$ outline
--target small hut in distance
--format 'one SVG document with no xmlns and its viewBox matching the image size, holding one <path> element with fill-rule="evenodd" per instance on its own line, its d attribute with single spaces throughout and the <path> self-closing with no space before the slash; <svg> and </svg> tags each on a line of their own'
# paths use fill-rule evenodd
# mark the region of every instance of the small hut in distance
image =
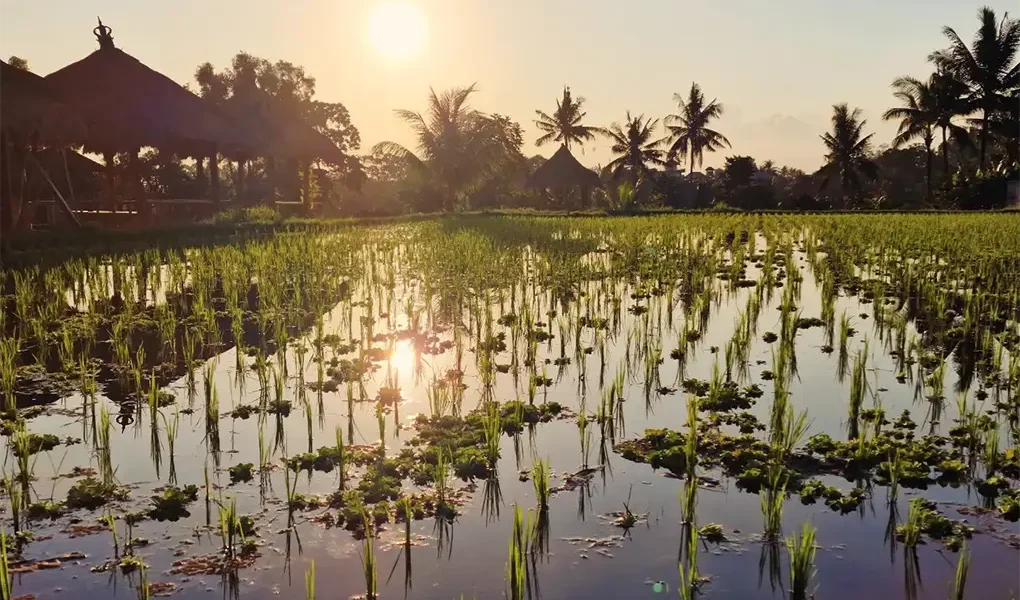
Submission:
<svg viewBox="0 0 1020 600">
<path fill-rule="evenodd" d="M 591 189 L 598 187 L 600 183 L 600 179 L 594 171 L 583 166 L 572 154 L 564 144 L 557 151 L 531 175 L 528 181 L 528 186 L 533 189 L 550 191 L 557 202 L 563 208 L 584 208 L 588 206 Z M 570 206 L 570 195 L 575 191 L 580 195 L 576 206 Z"/>
</svg>

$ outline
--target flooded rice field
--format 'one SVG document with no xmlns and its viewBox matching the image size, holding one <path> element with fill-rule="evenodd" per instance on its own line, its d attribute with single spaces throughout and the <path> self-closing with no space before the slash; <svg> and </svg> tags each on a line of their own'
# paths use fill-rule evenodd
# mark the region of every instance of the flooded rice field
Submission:
<svg viewBox="0 0 1020 600">
<path fill-rule="evenodd" d="M 769 216 L 702 215 L 619 218 L 468 217 L 314 232 L 293 232 L 200 247 L 89 255 L 3 273 L 0 367 L 5 451 L 2 487 L 6 598 L 548 598 L 1007 598 L 1020 592 L 1020 451 L 1020 217 L 995 215 Z"/>
</svg>

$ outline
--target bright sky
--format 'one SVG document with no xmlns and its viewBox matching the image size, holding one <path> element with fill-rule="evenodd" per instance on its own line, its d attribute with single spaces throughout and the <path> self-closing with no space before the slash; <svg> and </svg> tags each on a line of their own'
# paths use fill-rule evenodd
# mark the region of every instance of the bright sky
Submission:
<svg viewBox="0 0 1020 600">
<path fill-rule="evenodd" d="M 429 85 L 439 90 L 479 82 L 474 107 L 509 115 L 524 126 L 527 153 L 551 154 L 556 147 L 535 148 L 534 109 L 552 110 L 564 84 L 587 99 L 588 125 L 603 125 L 623 120 L 626 111 L 659 117 L 674 111 L 673 92 L 686 92 L 694 80 L 725 105 L 725 115 L 715 125 L 733 143 L 733 149 L 707 156 L 705 166 L 719 166 L 729 154 L 746 154 L 811 171 L 821 165 L 823 147 L 818 135 L 827 129 L 832 104 L 843 101 L 862 108 L 878 144 L 889 143 L 896 125 L 881 122 L 881 114 L 893 101 L 888 85 L 898 75 L 928 76 L 927 53 L 946 44 L 940 28 L 950 25 L 969 41 L 977 27 L 977 8 L 987 3 L 1001 16 L 1016 0 L 712 0 L 645 0 L 637 3 L 614 0 L 402 0 L 417 7 L 421 21 L 398 16 L 393 31 L 380 26 L 379 0 L 177 0 L 173 2 L 37 0 L 0 0 L 0 57 L 25 57 L 34 71 L 45 75 L 97 49 L 92 32 L 97 14 L 112 28 L 117 46 L 182 84 L 192 82 L 195 66 L 207 60 L 222 69 L 239 50 L 272 60 L 284 59 L 304 66 L 317 81 L 317 98 L 345 103 L 362 135 L 363 153 L 380 140 L 414 143 L 406 127 L 393 116 L 392 108 L 423 109 Z M 610 160 L 609 144 L 601 140 L 587 146 L 579 159 L 590 166 Z M 389 39 L 398 46 L 390 52 L 379 49 Z"/>
</svg>

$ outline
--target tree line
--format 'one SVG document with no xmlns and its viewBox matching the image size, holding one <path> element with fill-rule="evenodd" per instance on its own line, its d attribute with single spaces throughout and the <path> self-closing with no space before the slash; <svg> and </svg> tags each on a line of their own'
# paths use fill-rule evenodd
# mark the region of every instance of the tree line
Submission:
<svg viewBox="0 0 1020 600">
<path fill-rule="evenodd" d="M 1020 156 L 1020 21 L 982 7 L 977 31 L 969 45 L 950 26 L 943 29 L 948 45 L 929 54 L 933 72 L 925 78 L 902 76 L 891 83 L 895 105 L 881 116 L 900 125 L 890 144 L 877 147 L 860 109 L 843 102 L 833 105 L 830 130 L 819 135 L 826 152 L 823 166 L 813 174 L 740 155 L 726 157 L 724 167 L 699 173 L 705 154 L 731 148 L 731 142 L 713 126 L 725 108 L 693 82 L 686 94 L 674 94 L 677 111 L 660 119 L 627 112 L 623 120 L 599 127 L 586 122 L 585 99 L 565 87 L 552 112 L 535 110 L 536 146 L 562 145 L 573 152 L 601 137 L 609 143 L 613 159 L 595 169 L 604 185 L 594 194 L 561 194 L 528 188 L 527 179 L 546 159 L 523 155 L 524 133 L 519 123 L 504 115 L 485 113 L 472 107 L 475 85 L 438 92 L 430 90 L 424 111 L 397 109 L 395 115 L 409 126 L 416 142 L 411 148 L 392 142 L 377 143 L 367 154 L 360 154 L 360 134 L 344 104 L 316 99 L 316 81 L 301 66 L 285 61 L 272 61 L 241 52 L 222 71 L 207 62 L 197 66 L 191 89 L 211 103 L 222 104 L 231 98 L 264 93 L 332 141 L 348 157 L 340 164 L 254 159 L 221 165 L 228 200 L 242 178 L 247 197 L 266 203 L 288 199 L 325 214 L 391 214 L 403 212 L 516 207 L 568 209 L 667 206 L 678 208 L 807 209 L 876 207 L 907 208 L 930 207 L 995 208 L 1005 200 L 1007 181 L 1017 179 Z M 150 197 L 186 197 L 201 193 L 208 160 L 191 160 L 148 148 L 142 153 L 143 183 Z M 10 64 L 28 70 L 28 62 L 11 56 Z M 124 170 L 128 158 L 116 156 L 114 165 Z"/>
</svg>

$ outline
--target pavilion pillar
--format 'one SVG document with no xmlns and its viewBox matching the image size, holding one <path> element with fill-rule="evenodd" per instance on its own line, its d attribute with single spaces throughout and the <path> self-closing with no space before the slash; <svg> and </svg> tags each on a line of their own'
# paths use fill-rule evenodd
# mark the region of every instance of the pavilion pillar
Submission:
<svg viewBox="0 0 1020 600">
<path fill-rule="evenodd" d="M 139 215 L 139 220 L 143 223 L 148 223 L 150 215 L 150 207 L 142 181 L 141 174 L 141 169 L 138 161 L 139 157 L 140 148 L 134 148 L 129 154 L 128 174 L 133 193 L 136 209 Z"/>
<path fill-rule="evenodd" d="M 304 165 L 302 185 L 302 199 L 305 204 L 306 210 L 310 213 L 313 207 L 310 195 L 310 186 L 311 160 Z"/>
<path fill-rule="evenodd" d="M 115 174 L 114 173 L 114 156 L 112 151 L 103 151 L 104 165 L 104 170 L 106 185 L 105 205 L 112 210 L 116 208 Z"/>
<path fill-rule="evenodd" d="M 240 205 L 247 205 L 246 188 L 246 160 L 242 158 L 238 158 L 236 194 L 237 196 L 237 203 Z"/>
<path fill-rule="evenodd" d="M 266 168 L 267 190 L 268 195 L 265 199 L 265 203 L 272 207 L 275 206 L 276 186 L 276 163 L 275 158 L 267 157 L 266 160 Z"/>
<path fill-rule="evenodd" d="M 219 173 L 218 154 L 216 146 L 214 144 L 212 155 L 210 158 L 209 168 L 210 176 L 210 199 L 215 203 L 219 203 L 220 199 L 220 182 Z"/>
<path fill-rule="evenodd" d="M 13 191 L 12 180 L 10 176 L 10 148 L 7 133 L 0 132 L 0 247 L 6 242 L 7 236 L 12 231 L 13 213 Z"/>
<path fill-rule="evenodd" d="M 14 197 L 14 141 L 12 140 L 9 132 L 4 132 L 3 140 L 4 167 L 6 171 L 7 188 L 6 192 L 7 200 L 7 208 L 3 211 L 4 218 L 3 223 L 4 233 L 11 234 L 14 232 L 14 223 L 17 222 L 17 201 Z"/>
<path fill-rule="evenodd" d="M 200 192 L 204 192 L 206 187 L 206 178 L 204 161 L 204 157 L 198 156 L 196 159 L 196 182 L 198 183 Z"/>
</svg>

